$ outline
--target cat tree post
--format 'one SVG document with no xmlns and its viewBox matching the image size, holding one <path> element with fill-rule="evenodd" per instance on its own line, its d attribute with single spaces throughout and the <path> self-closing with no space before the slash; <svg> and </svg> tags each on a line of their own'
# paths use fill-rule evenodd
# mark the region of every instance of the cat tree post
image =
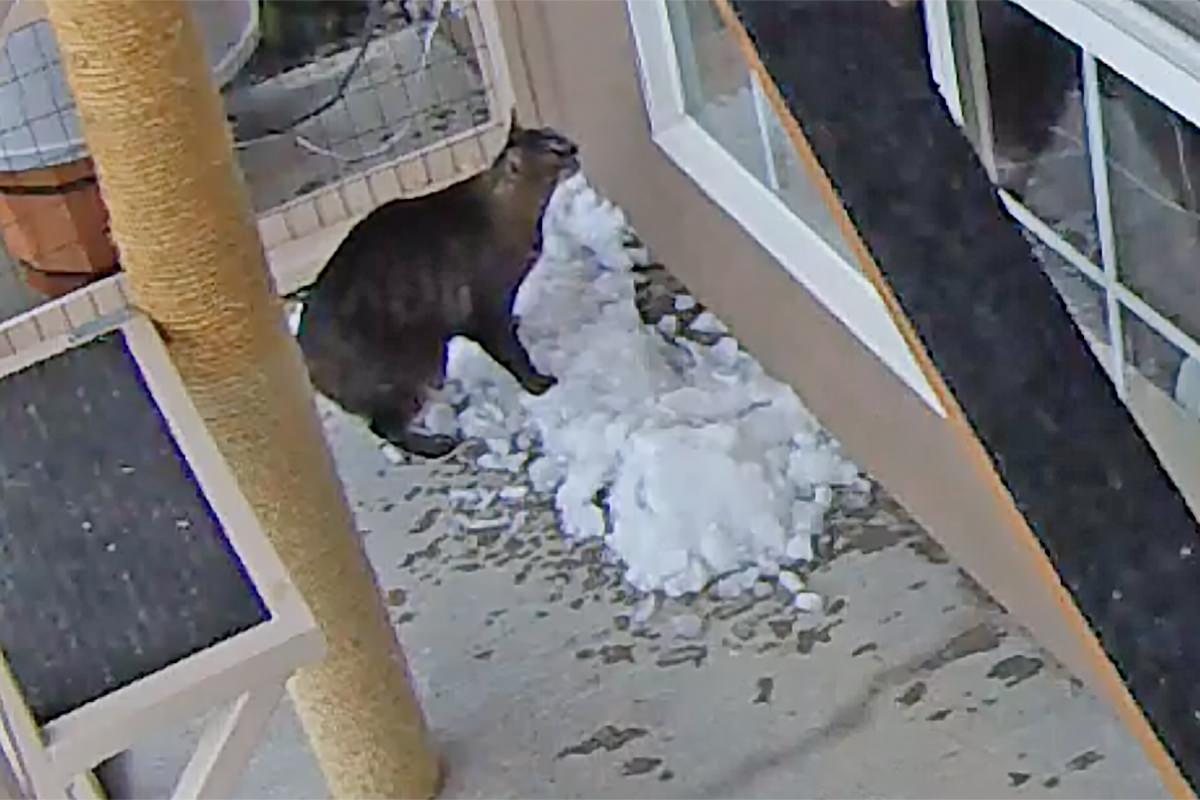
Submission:
<svg viewBox="0 0 1200 800">
<path fill-rule="evenodd" d="M 134 302 L 160 326 L 172 357 L 200 413 L 326 637 L 328 656 L 322 664 L 300 671 L 288 688 L 335 797 L 430 797 L 437 791 L 438 767 L 400 649 L 357 534 L 321 430 L 299 350 L 287 332 L 231 146 L 220 99 L 211 84 L 201 44 L 185 4 L 180 1 L 66 0 L 49 3 L 49 11 L 86 139 L 97 168 Z"/>
</svg>

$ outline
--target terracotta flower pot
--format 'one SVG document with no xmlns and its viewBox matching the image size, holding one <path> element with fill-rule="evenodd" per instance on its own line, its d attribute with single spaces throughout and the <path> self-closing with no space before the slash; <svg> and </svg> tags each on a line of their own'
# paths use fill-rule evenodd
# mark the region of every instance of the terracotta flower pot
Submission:
<svg viewBox="0 0 1200 800">
<path fill-rule="evenodd" d="M 37 272 L 73 275 L 83 284 L 114 271 L 117 266 L 117 251 L 108 232 L 108 211 L 100 197 L 100 189 L 90 157 L 64 164 L 15 172 L 0 172 L 0 231 L 10 254 L 28 267 L 27 280 L 39 292 L 52 283 L 38 277 Z"/>
</svg>

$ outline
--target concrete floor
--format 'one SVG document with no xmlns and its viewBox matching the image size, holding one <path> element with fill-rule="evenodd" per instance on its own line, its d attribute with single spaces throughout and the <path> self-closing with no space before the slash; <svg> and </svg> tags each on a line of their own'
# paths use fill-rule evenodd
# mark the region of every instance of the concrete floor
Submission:
<svg viewBox="0 0 1200 800">
<path fill-rule="evenodd" d="M 825 562 L 811 575 L 811 587 L 827 598 L 824 614 L 801 614 L 764 585 L 756 598 L 668 603 L 653 609 L 629 596 L 597 545 L 563 542 L 548 502 L 533 492 L 507 503 L 494 493 L 513 484 L 512 475 L 476 471 L 469 458 L 432 465 L 392 465 L 361 426 L 323 405 L 329 437 L 413 669 L 429 720 L 448 768 L 444 797 L 1161 797 L 1165 793 L 1135 744 L 1103 705 L 1066 674 L 968 580 L 882 490 L 865 508 L 838 507 L 830 522 Z M 290 708 L 284 706 L 241 782 L 240 797 L 319 798 L 327 792 Z M 166 797 L 193 735 L 183 733 L 159 738 L 134 752 L 139 797 Z M 695 618 L 703 619 L 703 633 L 689 639 Z"/>
</svg>

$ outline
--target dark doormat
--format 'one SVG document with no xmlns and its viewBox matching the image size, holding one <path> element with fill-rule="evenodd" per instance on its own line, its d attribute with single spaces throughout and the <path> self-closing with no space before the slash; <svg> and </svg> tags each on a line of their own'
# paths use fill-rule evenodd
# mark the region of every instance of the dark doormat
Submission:
<svg viewBox="0 0 1200 800">
<path fill-rule="evenodd" d="M 170 434 L 120 333 L 111 334 L 0 380 L 0 644 L 40 724 L 265 620 L 268 614 Z"/>
</svg>

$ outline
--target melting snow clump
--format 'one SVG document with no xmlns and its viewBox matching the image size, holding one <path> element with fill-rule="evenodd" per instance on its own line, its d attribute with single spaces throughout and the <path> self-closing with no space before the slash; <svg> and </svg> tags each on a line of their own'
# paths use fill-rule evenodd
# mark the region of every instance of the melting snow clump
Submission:
<svg viewBox="0 0 1200 800">
<path fill-rule="evenodd" d="M 715 580 L 721 597 L 756 591 L 761 578 L 775 577 L 794 594 L 806 591 L 801 578 L 779 567 L 813 559 L 812 537 L 820 532 L 836 486 L 861 490 L 866 484 L 789 388 L 767 376 L 759 364 L 726 335 L 710 346 L 675 336 L 675 319 L 657 326 L 644 325 L 635 305 L 634 266 L 646 261 L 621 212 L 576 175 L 556 189 L 543 222 L 544 252 L 518 294 L 519 333 L 539 370 L 557 377 L 558 384 L 538 398 L 528 394 L 474 343 L 458 338 L 451 344 L 444 398 L 426 410 L 425 423 L 444 433 L 455 427 L 488 446 L 479 466 L 516 472 L 526 466 L 534 489 L 552 494 L 565 536 L 599 538 L 626 564 L 628 581 L 640 590 L 674 596 L 699 591 Z M 727 329 L 715 315 L 705 310 L 692 320 L 689 330 L 721 335 Z M 680 296 L 673 305 L 677 312 L 693 307 L 692 298 Z M 810 610 L 817 601 L 805 595 L 797 603 Z M 527 465 L 529 443 L 537 455 Z"/>
</svg>

